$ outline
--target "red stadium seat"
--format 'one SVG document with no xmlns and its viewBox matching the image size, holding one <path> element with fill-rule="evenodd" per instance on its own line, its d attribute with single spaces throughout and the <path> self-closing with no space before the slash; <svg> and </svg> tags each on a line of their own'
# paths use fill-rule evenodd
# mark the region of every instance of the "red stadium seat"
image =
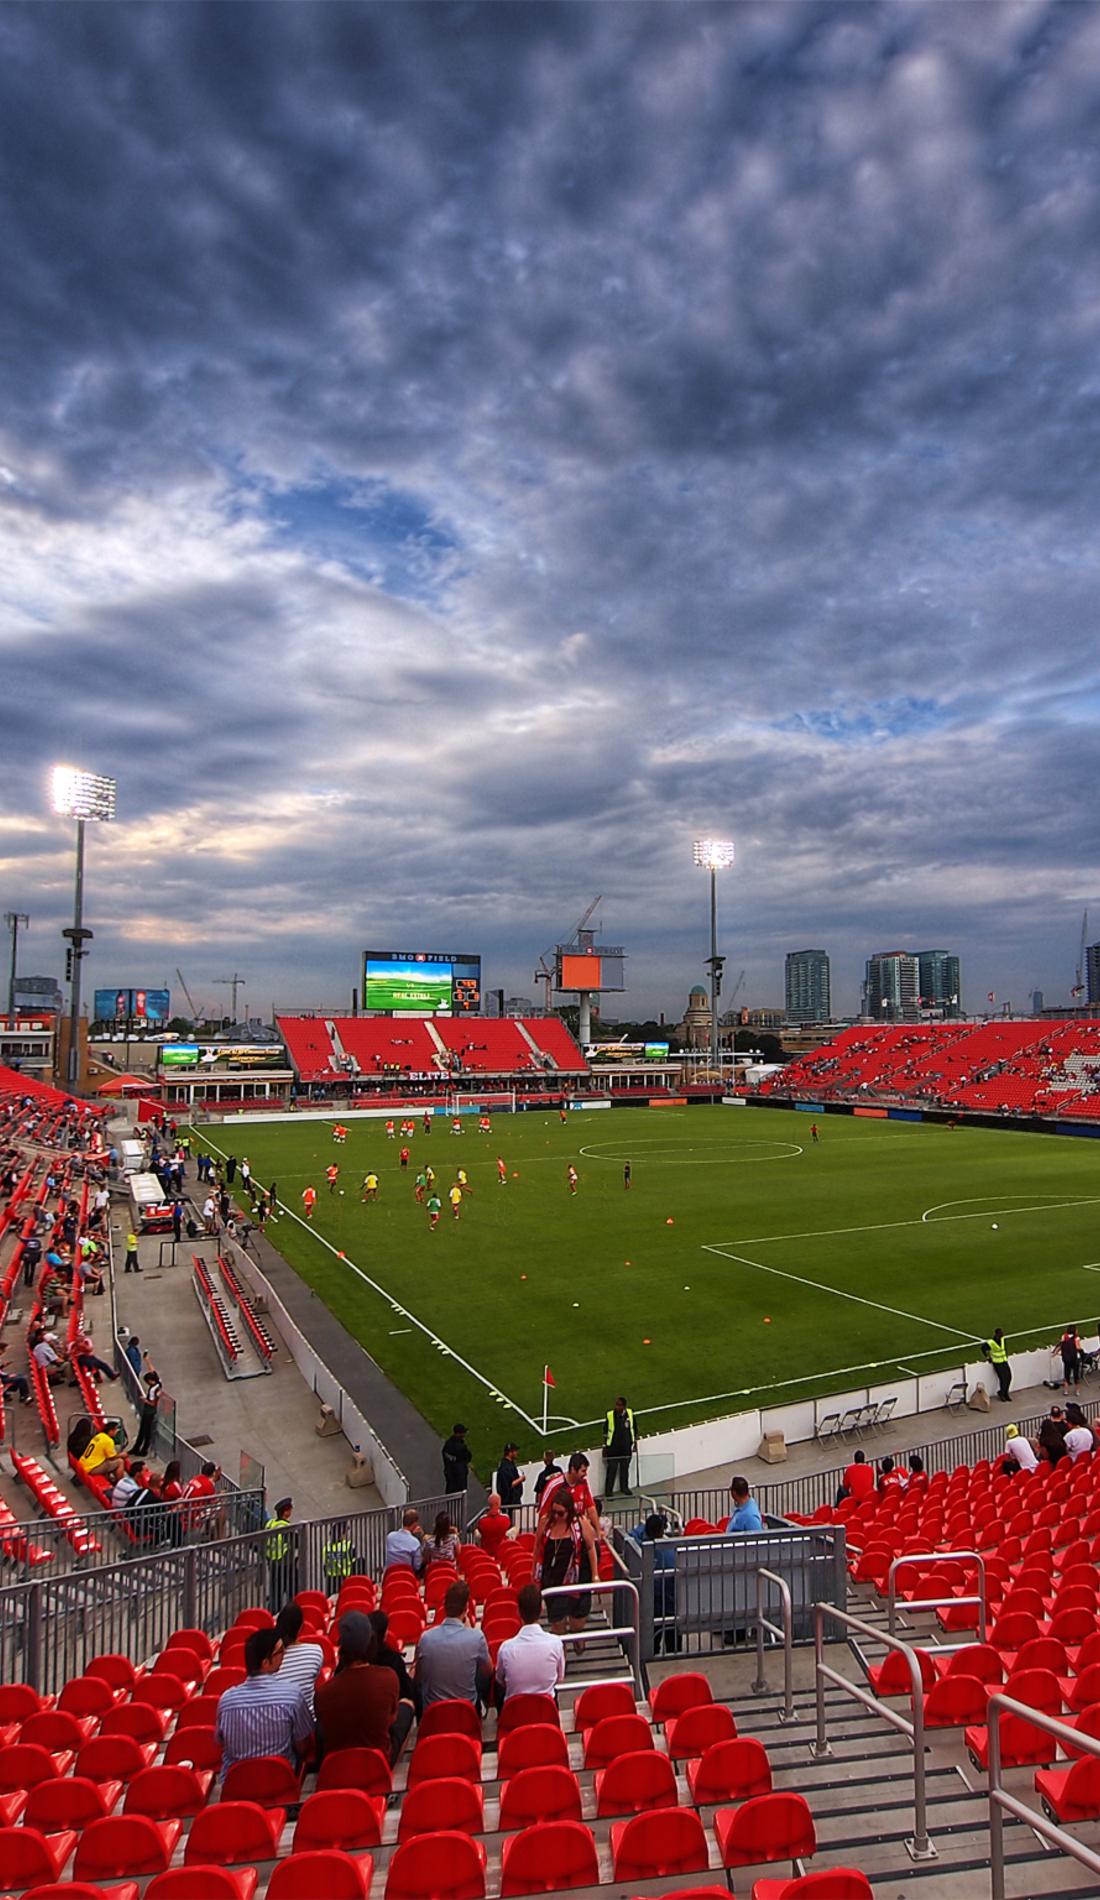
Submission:
<svg viewBox="0 0 1100 1900">
<path fill-rule="evenodd" d="M 178 1765 L 189 1766 L 200 1771 L 216 1771 L 221 1767 L 222 1749 L 212 1728 L 193 1727 L 177 1731 L 169 1740 L 165 1747 L 162 1759 L 164 1765 Z"/>
<path fill-rule="evenodd" d="M 79 1717 L 101 1717 L 107 1710 L 115 1705 L 122 1691 L 114 1688 L 103 1678 L 85 1675 L 70 1679 L 64 1686 L 58 1698 L 57 1707 L 59 1711 L 67 1712 Z"/>
<path fill-rule="evenodd" d="M 445 1699 L 431 1704 L 425 1709 L 418 1725 L 417 1734 L 418 1744 L 431 1735 L 457 1733 L 465 1735 L 480 1743 L 482 1738 L 481 1720 L 474 1706 L 469 1701 Z"/>
<path fill-rule="evenodd" d="M 539 1821 L 566 1819 L 582 1820 L 582 1804 L 579 1786 L 575 1776 L 568 1768 L 560 1766 L 536 1766 L 522 1770 L 505 1783 L 500 1804 L 499 1828 L 502 1832 L 525 1828 Z"/>
<path fill-rule="evenodd" d="M 20 1739 L 23 1743 L 40 1745 L 55 1754 L 67 1751 L 74 1754 L 95 1734 L 98 1724 L 96 1717 L 81 1717 L 56 1709 L 39 1711 L 24 1722 L 20 1731 Z"/>
<path fill-rule="evenodd" d="M 610 1831 L 615 1882 L 657 1878 L 706 1870 L 709 1863 L 707 1841 L 700 1818 L 694 1810 L 673 1807 L 639 1814 L 626 1821 L 613 1823 Z"/>
<path fill-rule="evenodd" d="M 185 1846 L 185 1864 L 228 1864 L 271 1860 L 277 1857 L 279 1839 L 285 1820 L 285 1811 L 276 1808 L 266 1809 L 253 1801 L 223 1801 L 208 1806 L 194 1818 Z"/>
<path fill-rule="evenodd" d="M 155 1659 L 150 1673 L 154 1675 L 169 1675 L 184 1683 L 192 1693 L 204 1679 L 209 1669 L 205 1660 L 188 1647 L 178 1647 L 164 1651 Z"/>
<path fill-rule="evenodd" d="M 181 1707 L 177 1716 L 174 1733 L 193 1727 L 207 1727 L 213 1729 L 216 1723 L 219 1696 L 214 1694 L 200 1694 L 195 1696 Z"/>
<path fill-rule="evenodd" d="M 621 1754 L 654 1748 L 654 1739 L 649 1723 L 637 1713 L 606 1717 L 589 1730 L 584 1739 L 584 1769 L 605 1768 Z"/>
<path fill-rule="evenodd" d="M 252 1900 L 258 1883 L 258 1874 L 255 1868 L 228 1869 L 212 1865 L 174 1868 L 155 1877 L 146 1887 L 145 1900 Z"/>
<path fill-rule="evenodd" d="M 455 1777 L 480 1785 L 481 1775 L 481 1745 L 468 1736 L 457 1734 L 429 1736 L 426 1741 L 418 1742 L 409 1761 L 407 1783 L 409 1789 L 421 1781 L 443 1777 Z"/>
<path fill-rule="evenodd" d="M 574 1729 L 583 1733 L 608 1716 L 637 1713 L 633 1682 L 616 1683 L 596 1684 L 584 1690 L 574 1703 L 573 1718 Z"/>
<path fill-rule="evenodd" d="M 204 1695 L 219 1696 L 227 1689 L 237 1685 L 246 1679 L 246 1672 L 243 1666 L 232 1666 L 219 1663 L 213 1667 L 206 1678 L 204 1685 Z"/>
<path fill-rule="evenodd" d="M 502 1781 L 525 1769 L 538 1766 L 569 1766 L 568 1744 L 562 1731 L 543 1724 L 536 1724 L 518 1729 L 503 1738 L 499 1745 L 497 1755 L 497 1778 Z"/>
<path fill-rule="evenodd" d="M 882 1698 L 911 1694 L 912 1680 L 909 1665 L 904 1655 L 899 1651 L 889 1651 L 880 1663 L 869 1666 L 868 1681 L 875 1694 Z M 925 1689 L 930 1688 L 937 1678 L 936 1667 L 932 1657 L 926 1650 L 916 1649 L 922 1684 Z"/>
<path fill-rule="evenodd" d="M 276 1866 L 267 1886 L 266 1900 L 317 1900 L 323 1895 L 325 1900 L 368 1900 L 374 1868 L 369 1856 L 355 1857 L 338 1850 L 319 1850 L 308 1854 L 294 1855 Z"/>
<path fill-rule="evenodd" d="M 1034 1724 L 1009 1712 L 1002 1712 L 999 1717 L 1000 1729 L 1001 1758 L 1003 1767 L 1041 1766 L 1055 1761 L 1057 1753 L 1056 1740 Z M 989 1764 L 989 1726 L 966 1727 L 964 1738 L 966 1748 L 975 1765 L 985 1771 Z"/>
<path fill-rule="evenodd" d="M 59 1881 L 63 1869 L 73 1852 L 79 1836 L 72 1829 L 45 1835 L 34 1827 L 24 1826 L 12 1827 L 0 1827 L 0 1865 L 4 1885 L 17 1888 L 30 1887 L 38 1883 Z"/>
<path fill-rule="evenodd" d="M 197 1627 L 180 1627 L 170 1635 L 165 1646 L 165 1651 L 180 1646 L 192 1649 L 207 1662 L 212 1662 L 214 1655 L 214 1645 L 208 1633 Z"/>
<path fill-rule="evenodd" d="M 953 1679 L 962 1676 L 972 1676 L 987 1684 L 1002 1684 L 1004 1677 L 1004 1665 L 999 1651 L 990 1644 L 972 1643 L 954 1652 L 942 1664 L 939 1658 L 933 1659 L 941 1680 Z"/>
<path fill-rule="evenodd" d="M 385 1811 L 385 1796 L 369 1796 L 351 1788 L 315 1792 L 303 1803 L 295 1831 L 293 1853 L 337 1848 L 347 1853 L 380 1845 L 382 1822 Z"/>
<path fill-rule="evenodd" d="M 485 1847 L 464 1833 L 446 1832 L 421 1836 L 397 1846 L 390 1860 L 385 1891 L 386 1900 L 485 1900 Z"/>
<path fill-rule="evenodd" d="M 35 1886 L 30 1892 L 22 1896 L 22 1900 L 137 1900 L 140 1892 L 139 1883 L 127 1880 L 106 1886 L 80 1881 L 49 1882 Z"/>
<path fill-rule="evenodd" d="M 166 1870 L 182 1829 L 179 1820 L 155 1821 L 143 1815 L 120 1815 L 94 1821 L 81 1834 L 73 1869 L 76 1878 L 98 1881 L 156 1873 Z"/>
<path fill-rule="evenodd" d="M 709 1681 L 702 1673 L 684 1672 L 666 1678 L 649 1692 L 650 1712 L 654 1721 L 665 1722 L 688 1708 L 713 1701 L 713 1694 Z"/>
<path fill-rule="evenodd" d="M 409 1786 L 401 1805 L 398 1841 L 439 1831 L 455 1831 L 477 1835 L 483 1831 L 484 1823 L 481 1788 L 462 1778 L 450 1777 L 434 1777 Z"/>
<path fill-rule="evenodd" d="M 1052 1819 L 1066 1823 L 1100 1819 L 1100 1758 L 1087 1756 L 1073 1762 L 1068 1768 L 1040 1769 L 1035 1774 L 1035 1787 L 1040 1795 L 1043 1808 Z"/>
<path fill-rule="evenodd" d="M 56 1755 L 40 1745 L 19 1743 L 0 1751 L 0 1793 L 9 1793 L 32 1788 L 41 1782 L 67 1772 L 72 1760 L 70 1754 Z"/>
<path fill-rule="evenodd" d="M 731 1709 L 726 1704 L 715 1703 L 686 1710 L 668 1725 L 668 1753 L 673 1760 L 701 1755 L 716 1742 L 734 1739 L 738 1733 Z"/>
<path fill-rule="evenodd" d="M 132 1701 L 107 1711 L 100 1722 L 99 1737 L 127 1735 L 144 1744 L 153 1743 L 159 1745 L 163 1740 L 168 1724 L 168 1717 L 164 1712 L 148 1703 Z"/>
<path fill-rule="evenodd" d="M 30 1685 L 23 1683 L 0 1684 L 0 1724 L 22 1723 L 35 1714 L 52 1706 L 52 1698 L 42 1696 Z"/>
<path fill-rule="evenodd" d="M 675 1771 L 668 1757 L 652 1748 L 626 1753 L 616 1757 L 605 1770 L 596 1771 L 595 1780 L 598 1817 L 638 1813 L 679 1804 Z"/>
<path fill-rule="evenodd" d="M 772 1791 L 772 1775 L 766 1747 L 758 1740 L 749 1736 L 711 1743 L 700 1759 L 688 1761 L 687 1774 L 693 1802 L 700 1806 L 745 1800 Z"/>
<path fill-rule="evenodd" d="M 42 1781 L 29 1793 L 22 1818 L 24 1824 L 47 1834 L 73 1829 L 79 1832 L 91 1821 L 111 1813 L 118 1801 L 123 1785 L 121 1781 L 94 1781 L 84 1776 L 73 1775 Z"/>
<path fill-rule="evenodd" d="M 261 1756 L 234 1762 L 227 1771 L 222 1785 L 222 1800 L 256 1802 L 265 1807 L 284 1807 L 300 1801 L 300 1776 L 283 1756 Z"/>
<path fill-rule="evenodd" d="M 253 1606 L 241 1610 L 235 1619 L 233 1628 L 246 1633 L 253 1629 L 274 1627 L 275 1617 L 267 1608 Z"/>
<path fill-rule="evenodd" d="M 867 1876 L 858 1870 L 844 1869 L 822 1869 L 788 1880 L 761 1879 L 753 1883 L 752 1900 L 873 1900 L 873 1890 Z"/>
<path fill-rule="evenodd" d="M 988 1695 L 988 1688 L 979 1678 L 969 1675 L 942 1678 L 924 1697 L 924 1722 L 926 1728 L 958 1727 L 983 1723 Z"/>
<path fill-rule="evenodd" d="M 740 1807 L 719 1809 L 715 1817 L 715 1831 L 723 1863 L 727 1868 L 809 1856 L 816 1852 L 816 1836 L 812 1815 L 804 1798 L 797 1794 L 775 1792 L 748 1800 Z"/>
<path fill-rule="evenodd" d="M 352 1788 L 374 1795 L 388 1795 L 392 1789 L 392 1772 L 387 1758 L 379 1750 L 356 1747 L 337 1750 L 325 1755 L 317 1775 L 316 1791 L 344 1788 Z"/>
<path fill-rule="evenodd" d="M 557 1727 L 561 1726 L 557 1704 L 552 1696 L 536 1694 L 518 1694 L 507 1698 L 498 1720 L 497 1736 L 509 1734 L 515 1729 L 530 1723 L 540 1723 Z"/>
<path fill-rule="evenodd" d="M 161 1764 L 144 1769 L 128 1784 L 123 1810 L 125 1814 L 143 1814 L 156 1821 L 191 1818 L 206 1805 L 213 1776 L 210 1771 L 200 1772 L 186 1766 Z"/>
<path fill-rule="evenodd" d="M 588 1828 L 576 1821 L 551 1821 L 537 1824 L 505 1839 L 501 1863 L 501 1900 L 509 1900 L 509 1896 L 554 1892 L 599 1884 L 599 1866 L 594 1840 Z"/>
<path fill-rule="evenodd" d="M 159 1711 L 170 1713 L 178 1712 L 189 1699 L 190 1692 L 186 1684 L 176 1676 L 167 1673 L 155 1674 L 151 1673 L 142 1677 L 134 1684 L 131 1696 L 131 1706 L 148 1705 Z"/>
<path fill-rule="evenodd" d="M 114 1688 L 118 1688 L 129 1691 L 137 1677 L 137 1669 L 130 1659 L 118 1653 L 106 1653 L 87 1662 L 84 1673 L 86 1677 L 98 1678 L 106 1681 Z"/>
<path fill-rule="evenodd" d="M 126 1782 L 143 1768 L 151 1764 L 155 1755 L 154 1744 L 144 1744 L 127 1735 L 117 1736 L 105 1736 L 101 1734 L 85 1744 L 78 1754 L 74 1766 L 74 1774 L 99 1782 L 107 1780 Z"/>
</svg>

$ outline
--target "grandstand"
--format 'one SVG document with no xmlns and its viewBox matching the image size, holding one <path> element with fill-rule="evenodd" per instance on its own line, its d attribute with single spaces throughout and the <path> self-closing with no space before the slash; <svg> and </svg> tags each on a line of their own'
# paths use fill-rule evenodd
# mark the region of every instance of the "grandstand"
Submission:
<svg viewBox="0 0 1100 1900">
<path fill-rule="evenodd" d="M 1100 1021 L 997 1021 L 969 1024 L 858 1026 L 842 1031 L 835 1040 L 793 1062 L 758 1086 L 760 1097 L 801 1095 L 822 1102 L 858 1102 L 866 1097 L 976 1113 L 1095 1119 L 1100 1115 Z"/>
<path fill-rule="evenodd" d="M 278 1014 L 276 1021 L 301 1084 L 345 1092 L 349 1089 L 374 1097 L 407 1084 L 436 1084 L 441 1098 L 464 1077 L 494 1078 L 503 1085 L 515 1079 L 538 1080 L 553 1088 L 555 1078 L 573 1079 L 587 1074 L 585 1059 L 560 1019 L 416 1018 L 369 1016 L 314 1017 Z"/>
</svg>

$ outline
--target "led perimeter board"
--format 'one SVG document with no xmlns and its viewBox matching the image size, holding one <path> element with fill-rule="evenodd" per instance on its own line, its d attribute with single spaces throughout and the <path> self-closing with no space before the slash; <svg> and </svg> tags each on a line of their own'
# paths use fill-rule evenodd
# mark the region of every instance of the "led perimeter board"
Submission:
<svg viewBox="0 0 1100 1900">
<path fill-rule="evenodd" d="M 363 955 L 362 1001 L 365 1012 L 394 1015 L 456 1015 L 481 1013 L 481 957 L 463 953 L 367 951 Z"/>
</svg>

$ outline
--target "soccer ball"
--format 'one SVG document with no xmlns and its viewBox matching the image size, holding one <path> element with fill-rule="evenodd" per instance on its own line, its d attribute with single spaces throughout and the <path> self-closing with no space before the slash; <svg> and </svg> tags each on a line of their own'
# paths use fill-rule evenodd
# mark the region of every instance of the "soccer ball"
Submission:
<svg viewBox="0 0 1100 1900">
<path fill-rule="evenodd" d="M 998 1231 L 998 1224 L 993 1222 L 991 1231 Z"/>
<path fill-rule="evenodd" d="M 345 1192 L 344 1190 L 338 1190 L 342 1198 Z"/>
</svg>

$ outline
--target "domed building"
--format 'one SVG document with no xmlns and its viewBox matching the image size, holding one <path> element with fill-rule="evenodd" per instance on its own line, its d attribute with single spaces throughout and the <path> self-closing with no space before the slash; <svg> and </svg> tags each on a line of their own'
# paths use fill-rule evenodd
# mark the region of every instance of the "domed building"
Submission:
<svg viewBox="0 0 1100 1900">
<path fill-rule="evenodd" d="M 691 988 L 684 1018 L 679 1027 L 682 1040 L 689 1048 L 701 1050 L 710 1049 L 711 1011 L 708 993 L 700 983 Z"/>
</svg>

